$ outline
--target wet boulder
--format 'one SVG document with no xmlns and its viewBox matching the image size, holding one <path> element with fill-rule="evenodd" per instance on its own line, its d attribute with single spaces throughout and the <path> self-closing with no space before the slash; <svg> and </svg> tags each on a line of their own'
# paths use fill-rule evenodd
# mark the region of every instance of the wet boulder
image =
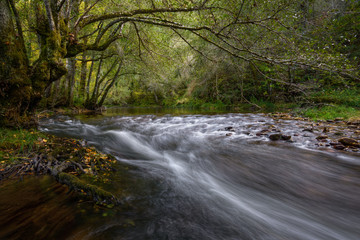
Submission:
<svg viewBox="0 0 360 240">
<path fill-rule="evenodd" d="M 358 141 L 354 139 L 345 137 L 344 138 L 338 139 L 338 143 L 339 142 L 345 146 L 358 147 L 360 147 L 360 145 Z"/>
<path fill-rule="evenodd" d="M 316 138 L 318 141 L 323 140 L 328 138 L 328 136 L 326 135 L 320 135 L 317 137 Z"/>
<path fill-rule="evenodd" d="M 269 136 L 270 140 L 275 141 L 280 140 L 282 135 L 280 134 L 272 134 Z"/>
<path fill-rule="evenodd" d="M 286 140 L 286 141 L 291 139 L 291 136 L 289 135 L 281 135 L 281 140 Z"/>
<path fill-rule="evenodd" d="M 330 143 L 331 146 L 335 149 L 340 150 L 344 150 L 346 148 L 343 144 L 339 143 Z"/>
<path fill-rule="evenodd" d="M 288 135 L 278 134 L 272 134 L 269 136 L 270 140 L 274 141 L 281 140 L 290 140 L 291 138 L 292 137 Z"/>
</svg>

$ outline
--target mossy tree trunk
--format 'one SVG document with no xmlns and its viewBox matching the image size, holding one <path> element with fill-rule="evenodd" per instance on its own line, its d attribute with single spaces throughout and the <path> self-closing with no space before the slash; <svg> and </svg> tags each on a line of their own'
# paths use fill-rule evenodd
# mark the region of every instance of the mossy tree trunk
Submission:
<svg viewBox="0 0 360 240">
<path fill-rule="evenodd" d="M 60 36 L 67 36 L 66 32 L 67 28 L 63 21 L 59 21 L 59 16 L 53 16 L 53 12 L 51 9 L 51 2 L 44 0 L 44 6 L 38 3 L 35 7 L 37 12 L 36 29 L 41 46 L 41 52 L 39 58 L 30 66 L 22 36 L 20 19 L 16 18 L 17 13 L 14 4 L 10 4 L 12 0 L 0 0 L 0 82 L 0 124 L 4 126 L 29 126 L 34 124 L 33 117 L 33 113 L 45 90 L 50 83 L 57 80 L 67 72 L 62 60 L 66 54 L 66 40 Z M 16 24 L 14 24 L 13 19 L 15 14 Z M 54 24 L 57 22 L 63 24 Z"/>
<path fill-rule="evenodd" d="M 25 52 L 18 33 L 15 28 L 13 21 L 13 17 L 10 4 L 7 0 L 0 0 L 0 70 L 0 126 L 9 123 L 13 118 L 20 122 L 20 116 L 25 117 L 25 113 L 31 109 L 32 82 L 30 76 L 30 70 Z"/>
</svg>

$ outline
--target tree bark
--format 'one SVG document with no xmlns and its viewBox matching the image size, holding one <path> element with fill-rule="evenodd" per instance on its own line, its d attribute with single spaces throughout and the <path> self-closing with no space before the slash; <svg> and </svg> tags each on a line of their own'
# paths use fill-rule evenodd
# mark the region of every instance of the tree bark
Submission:
<svg viewBox="0 0 360 240">
<path fill-rule="evenodd" d="M 49 22 L 44 21 L 48 16 L 52 18 L 48 20 L 55 21 L 49 13 L 51 6 L 47 0 L 46 11 L 41 12 L 40 7 L 37 13 L 36 27 L 41 45 L 41 51 L 38 60 L 34 62 L 33 66 L 29 66 L 25 48 L 22 40 L 21 21 L 12 14 L 17 13 L 16 9 L 11 10 L 11 6 L 9 0 L 0 0 L 0 84 L 0 124 L 4 126 L 21 127 L 33 126 L 35 123 L 33 120 L 34 112 L 38 103 L 42 98 L 46 88 L 53 82 L 57 80 L 67 72 L 62 60 L 66 54 L 66 46 L 63 41 L 67 40 L 61 37 L 65 30 L 56 30 L 54 26 L 49 26 Z M 13 17 L 18 20 L 17 25 L 17 32 L 13 21 Z"/>
<path fill-rule="evenodd" d="M 87 56 L 87 52 L 84 52 L 82 56 L 82 60 L 83 60 L 81 64 L 80 81 L 79 97 L 83 100 L 85 97 L 86 80 L 87 74 L 87 64 L 86 60 Z"/>
<path fill-rule="evenodd" d="M 14 24 L 12 20 L 12 14 L 8 0 L 0 0 L 0 70 L 0 125 L 16 125 L 17 122 L 23 122 L 24 113 L 30 108 L 31 99 L 32 85 L 29 75 L 29 69 L 27 55 L 26 57 L 24 47 L 18 34 L 16 33 Z"/>
<path fill-rule="evenodd" d="M 67 69 L 68 71 L 66 79 L 67 83 L 67 87 L 66 96 L 67 96 L 66 103 L 67 106 L 72 106 L 73 104 L 74 91 L 75 79 L 76 64 L 76 60 L 74 58 L 71 58 L 67 59 Z"/>
</svg>

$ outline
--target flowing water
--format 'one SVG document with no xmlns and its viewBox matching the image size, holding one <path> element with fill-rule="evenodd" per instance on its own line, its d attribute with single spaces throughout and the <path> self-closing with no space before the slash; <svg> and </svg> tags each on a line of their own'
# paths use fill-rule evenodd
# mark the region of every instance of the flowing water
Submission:
<svg viewBox="0 0 360 240">
<path fill-rule="evenodd" d="M 134 167 L 131 171 L 135 189 L 129 200 L 138 206 L 129 211 L 98 215 L 91 211 L 84 215 L 74 208 L 73 212 L 75 216 L 71 227 L 67 226 L 67 239 L 194 239 L 198 240 L 245 239 L 287 240 L 306 239 L 311 240 L 320 239 L 360 240 L 360 154 L 320 151 L 311 147 L 313 142 L 306 137 L 293 137 L 294 142 L 272 142 L 263 136 L 257 136 L 256 132 L 266 127 L 274 127 L 289 135 L 301 133 L 301 128 L 305 123 L 293 120 L 275 121 L 264 114 L 223 113 L 214 115 L 192 114 L 187 115 L 171 114 L 115 114 L 99 117 L 67 117 L 63 116 L 44 121 L 41 130 L 52 134 L 80 138 L 104 152 L 113 154 L 119 161 Z M 51 236 L 56 236 L 57 232 L 65 230 L 61 227 L 54 228 Z"/>
</svg>

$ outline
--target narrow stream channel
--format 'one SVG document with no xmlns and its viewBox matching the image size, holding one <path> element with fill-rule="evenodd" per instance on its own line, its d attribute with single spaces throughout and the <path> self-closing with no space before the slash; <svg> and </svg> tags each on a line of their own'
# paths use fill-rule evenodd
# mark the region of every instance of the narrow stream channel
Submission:
<svg viewBox="0 0 360 240">
<path fill-rule="evenodd" d="M 211 240 L 232 239 L 236 240 L 257 239 L 272 240 L 321 239 L 356 240 L 360 239 L 360 155 L 355 153 L 326 152 L 310 148 L 308 140 L 299 138 L 293 143 L 283 141 L 273 142 L 255 133 L 267 125 L 271 125 L 290 135 L 302 131 L 298 121 L 286 121 L 279 123 L 263 114 L 243 114 L 225 113 L 214 115 L 134 115 L 108 116 L 92 118 L 74 118 L 62 116 L 42 122 L 41 130 L 52 134 L 80 138 L 104 152 L 111 153 L 120 161 L 137 168 L 130 173 L 147 183 L 132 196 L 142 207 L 140 212 L 126 213 L 134 216 L 126 229 L 121 221 L 121 212 L 111 216 L 96 218 L 94 214 L 87 220 L 86 215 L 78 219 L 76 226 L 68 227 L 68 239 L 182 239 Z M 53 231 L 64 231 L 64 227 L 58 227 Z"/>
</svg>

